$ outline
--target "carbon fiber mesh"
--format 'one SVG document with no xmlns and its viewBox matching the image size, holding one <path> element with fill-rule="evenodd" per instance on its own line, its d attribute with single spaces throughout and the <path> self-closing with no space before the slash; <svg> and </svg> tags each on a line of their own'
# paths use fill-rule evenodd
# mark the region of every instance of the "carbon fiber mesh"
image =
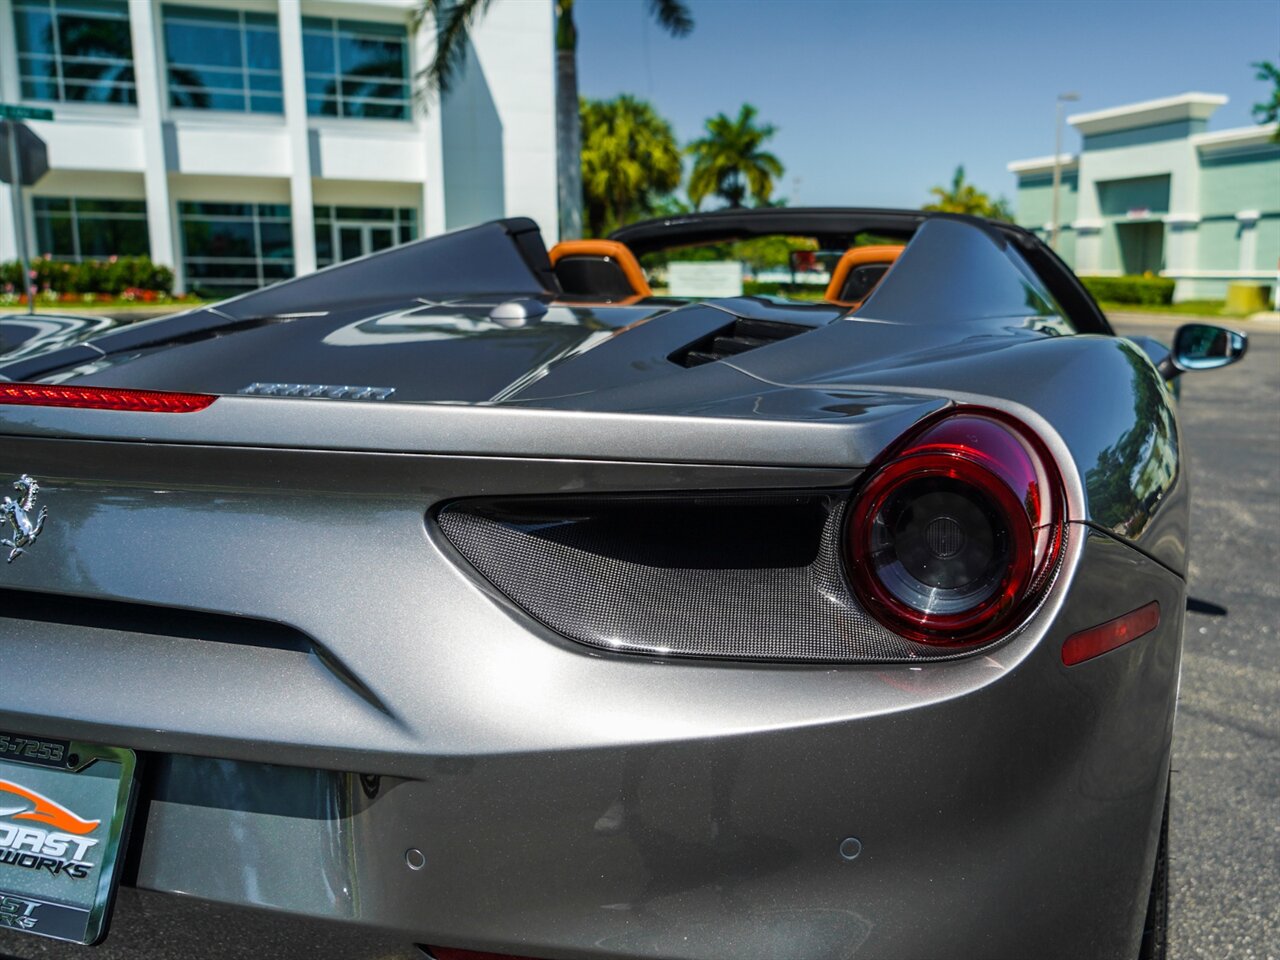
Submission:
<svg viewBox="0 0 1280 960">
<path fill-rule="evenodd" d="M 528 614 L 565 637 L 597 648 L 648 655 L 800 662 L 890 662 L 949 659 L 974 653 L 916 643 L 890 632 L 861 608 L 845 582 L 840 545 L 846 493 L 833 494 L 725 495 L 690 498 L 648 497 L 529 501 L 501 500 L 459 502 L 441 511 L 436 519 L 445 537 L 475 569 Z"/>
</svg>

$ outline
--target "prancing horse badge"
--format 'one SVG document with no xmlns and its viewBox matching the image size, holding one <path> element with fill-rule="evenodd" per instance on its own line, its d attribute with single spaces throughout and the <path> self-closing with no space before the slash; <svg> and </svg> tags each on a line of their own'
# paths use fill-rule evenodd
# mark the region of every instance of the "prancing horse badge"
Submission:
<svg viewBox="0 0 1280 960">
<path fill-rule="evenodd" d="M 26 552 L 26 548 L 34 543 L 42 531 L 47 515 L 47 507 L 41 507 L 33 523 L 32 518 L 39 490 L 39 482 L 25 474 L 12 484 L 13 488 L 21 494 L 18 501 L 6 496 L 0 506 L 0 528 L 6 522 L 11 526 L 12 536 L 0 540 L 0 545 L 10 548 L 7 560 L 8 564 Z"/>
</svg>

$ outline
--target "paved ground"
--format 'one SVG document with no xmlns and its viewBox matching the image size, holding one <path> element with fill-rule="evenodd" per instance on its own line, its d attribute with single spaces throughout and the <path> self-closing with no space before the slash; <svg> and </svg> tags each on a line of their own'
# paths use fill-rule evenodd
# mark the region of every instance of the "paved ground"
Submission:
<svg viewBox="0 0 1280 960">
<path fill-rule="evenodd" d="M 1277 960 L 1280 956 L 1280 323 L 1234 324 L 1251 335 L 1249 354 L 1233 368 L 1184 377 L 1182 408 L 1183 438 L 1189 453 L 1193 493 L 1190 596 L 1227 608 L 1223 616 L 1188 615 L 1180 704 L 1174 740 L 1174 795 L 1171 819 L 1172 884 L 1171 931 L 1173 960 Z M 1112 316 L 1119 331 L 1170 339 L 1175 325 L 1148 319 Z"/>
</svg>

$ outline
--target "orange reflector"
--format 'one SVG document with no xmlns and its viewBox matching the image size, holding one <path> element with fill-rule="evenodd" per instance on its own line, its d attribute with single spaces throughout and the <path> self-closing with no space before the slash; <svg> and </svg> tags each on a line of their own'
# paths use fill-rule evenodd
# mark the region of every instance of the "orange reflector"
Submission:
<svg viewBox="0 0 1280 960">
<path fill-rule="evenodd" d="M 9 404 L 167 413 L 184 413 L 202 410 L 214 402 L 216 396 L 178 392 L 22 383 L 0 383 L 0 404 Z"/>
<path fill-rule="evenodd" d="M 1064 643 L 1061 653 L 1063 664 L 1070 666 L 1094 658 L 1139 638 L 1154 630 L 1160 623 L 1160 608 L 1158 602 L 1154 601 L 1138 609 L 1107 622 L 1071 635 Z"/>
</svg>

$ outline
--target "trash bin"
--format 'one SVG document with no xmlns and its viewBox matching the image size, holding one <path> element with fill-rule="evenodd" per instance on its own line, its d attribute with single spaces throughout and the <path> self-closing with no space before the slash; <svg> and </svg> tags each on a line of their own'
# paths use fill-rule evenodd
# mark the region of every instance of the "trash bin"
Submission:
<svg viewBox="0 0 1280 960">
<path fill-rule="evenodd" d="M 1226 306 L 1227 313 L 1250 314 L 1269 310 L 1271 306 L 1271 289 L 1270 285 L 1242 282 L 1230 282 L 1227 287 Z"/>
</svg>

